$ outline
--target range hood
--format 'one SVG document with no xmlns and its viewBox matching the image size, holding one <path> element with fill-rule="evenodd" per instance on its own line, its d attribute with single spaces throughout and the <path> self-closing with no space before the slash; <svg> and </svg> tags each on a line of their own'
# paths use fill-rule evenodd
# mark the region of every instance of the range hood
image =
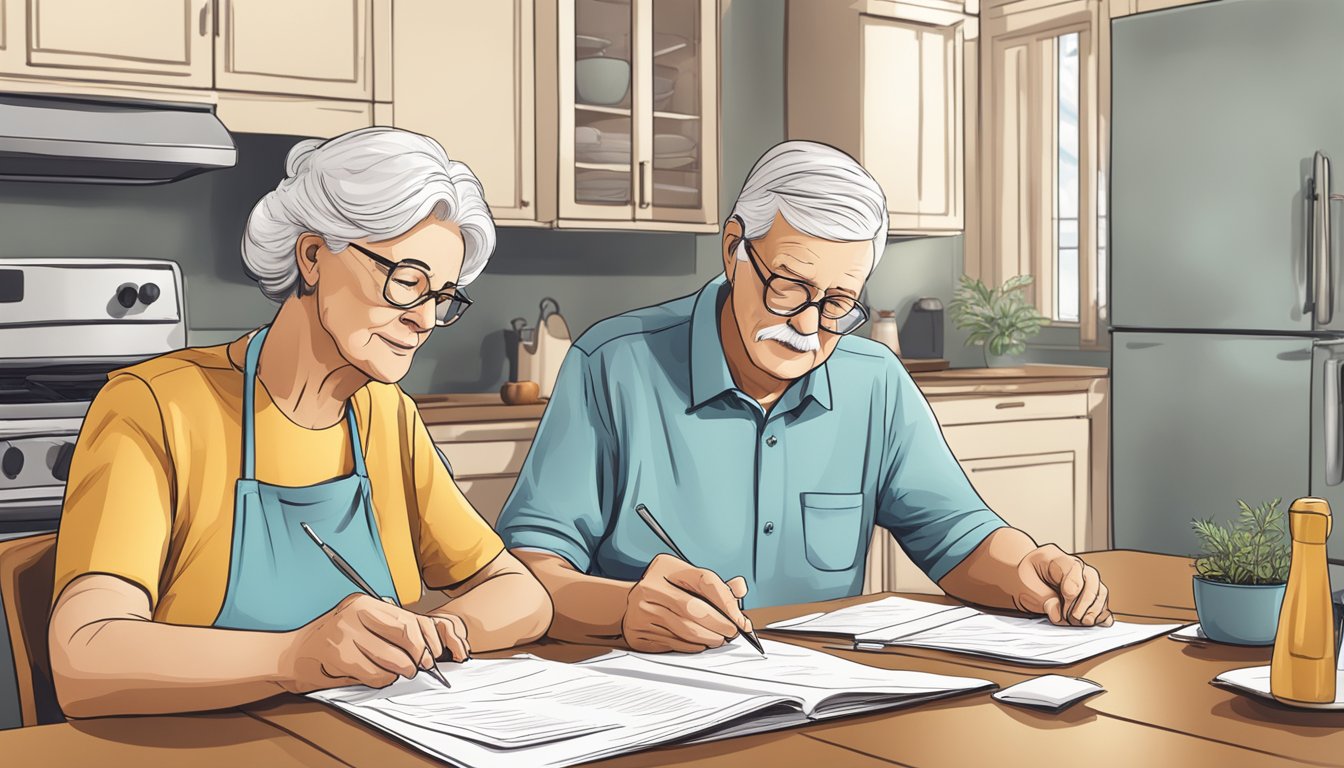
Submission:
<svg viewBox="0 0 1344 768">
<path fill-rule="evenodd" d="M 213 169 L 233 167 L 238 153 L 230 135 L 209 106 L 117 100 L 0 94 L 0 179 L 116 184 L 153 184 L 170 182 Z"/>
</svg>

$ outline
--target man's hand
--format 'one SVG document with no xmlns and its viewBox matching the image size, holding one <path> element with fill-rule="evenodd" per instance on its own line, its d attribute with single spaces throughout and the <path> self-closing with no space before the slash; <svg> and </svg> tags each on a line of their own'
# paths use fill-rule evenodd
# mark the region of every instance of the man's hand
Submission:
<svg viewBox="0 0 1344 768">
<path fill-rule="evenodd" d="M 352 594 L 328 612 L 290 634 L 290 647 L 280 660 L 280 684 L 286 691 L 298 693 L 356 684 L 379 688 L 389 685 L 399 677 L 412 678 L 421 670 L 432 668 L 436 659 L 448 651 L 454 660 L 463 661 L 469 654 L 465 624 L 456 615 L 422 616 L 363 594 Z"/>
<path fill-rule="evenodd" d="M 1088 626 L 1110 626 L 1115 622 L 1108 605 L 1108 589 L 1102 582 L 1098 571 L 1078 558 L 1062 551 L 1055 545 L 1049 544 L 1032 549 L 1019 563 L 1016 571 L 1021 585 L 1014 601 L 1018 609 L 1027 612 L 1046 615 L 1052 623 L 1059 625 Z"/>
<path fill-rule="evenodd" d="M 713 572 L 691 566 L 665 553 L 656 557 L 628 594 L 626 610 L 622 623 L 622 637 L 633 650 L 645 652 L 696 652 L 721 646 L 739 633 L 752 631 L 751 623 L 738 607 L 738 600 L 747 594 L 746 581 L 738 576 L 725 583 Z M 725 619 L 711 604 L 722 610 L 731 620 Z"/>
</svg>

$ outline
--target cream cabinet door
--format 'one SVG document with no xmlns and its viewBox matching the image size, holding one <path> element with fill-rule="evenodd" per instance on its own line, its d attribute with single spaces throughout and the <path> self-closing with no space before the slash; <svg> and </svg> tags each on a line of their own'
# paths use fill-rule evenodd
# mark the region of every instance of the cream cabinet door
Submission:
<svg viewBox="0 0 1344 768">
<path fill-rule="evenodd" d="M 526 0 L 400 0 L 394 20 L 394 125 L 436 138 L 444 147 L 449 157 L 466 163 L 482 183 L 491 214 L 497 220 L 535 220 L 536 167 L 533 2 Z M 461 70 L 460 76 L 448 75 L 443 51 L 453 51 L 453 67 Z"/>
<path fill-rule="evenodd" d="M 372 12 L 373 0 L 218 0 L 220 17 L 216 50 L 215 85 L 217 89 L 371 101 L 373 97 L 373 35 Z"/>
<path fill-rule="evenodd" d="M 1088 418 L 1065 418 L 944 426 L 943 434 L 964 472 L 985 503 L 1011 525 L 1028 533 L 1039 544 L 1054 543 L 1066 552 L 1083 551 L 1089 538 L 1090 450 L 1090 426 Z M 897 590 L 932 593 L 941 591 L 893 542 L 887 553 Z"/>
<path fill-rule="evenodd" d="M 4 47 L 0 54 L 0 66 L 10 73 L 66 79 L 210 88 L 213 78 L 212 28 L 212 0 L 26 0 L 5 0 L 2 18 Z"/>
<path fill-rule="evenodd" d="M 892 231 L 959 231 L 963 225 L 963 58 L 964 36 L 962 25 L 934 26 L 867 15 L 860 17 L 862 54 L 862 133 L 860 141 L 862 162 L 884 188 Z"/>
</svg>

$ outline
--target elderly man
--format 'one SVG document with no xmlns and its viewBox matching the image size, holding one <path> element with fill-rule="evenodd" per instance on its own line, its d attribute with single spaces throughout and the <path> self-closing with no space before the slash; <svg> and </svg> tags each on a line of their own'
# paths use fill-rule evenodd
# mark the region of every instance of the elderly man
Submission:
<svg viewBox="0 0 1344 768">
<path fill-rule="evenodd" d="M 752 169 L 723 232 L 723 273 L 695 294 L 600 322 L 579 339 L 567 358 L 530 454 L 497 526 L 506 543 L 550 591 L 556 611 L 551 636 L 577 642 L 620 643 L 641 651 L 694 651 L 718 646 L 752 625 L 739 608 L 830 599 L 859 593 L 874 523 L 891 531 L 911 558 L 947 592 L 968 602 L 1045 614 L 1056 624 L 1110 624 L 1106 590 L 1096 570 L 1051 544 L 1040 546 L 987 509 L 952 456 L 924 398 L 900 363 L 885 347 L 852 334 L 868 319 L 859 294 L 883 251 L 888 226 L 884 196 L 875 180 L 851 157 L 827 145 L 791 140 L 769 150 Z M 676 559 L 634 509 L 643 503 L 697 569 Z"/>
</svg>

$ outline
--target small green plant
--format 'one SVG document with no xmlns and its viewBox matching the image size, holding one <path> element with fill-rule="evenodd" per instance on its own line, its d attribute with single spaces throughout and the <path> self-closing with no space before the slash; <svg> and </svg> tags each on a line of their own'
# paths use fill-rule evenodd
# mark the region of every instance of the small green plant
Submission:
<svg viewBox="0 0 1344 768">
<path fill-rule="evenodd" d="M 967 341 L 968 345 L 984 346 L 992 355 L 1019 355 L 1025 351 L 1027 340 L 1038 333 L 1048 319 L 1037 312 L 1023 290 L 1034 281 L 1031 275 L 1021 275 L 1009 278 L 1000 288 L 989 288 L 981 281 L 962 274 L 959 288 L 949 308 L 956 328 L 970 331 Z"/>
<path fill-rule="evenodd" d="M 1281 584 L 1287 581 L 1290 564 L 1290 544 L 1284 528 L 1284 513 L 1278 509 L 1282 499 L 1276 498 L 1253 508 L 1238 499 L 1240 512 L 1237 521 L 1224 525 L 1215 524 L 1210 518 L 1191 522 L 1200 540 L 1202 551 L 1195 561 L 1197 573 L 1210 581 L 1247 585 Z"/>
</svg>

